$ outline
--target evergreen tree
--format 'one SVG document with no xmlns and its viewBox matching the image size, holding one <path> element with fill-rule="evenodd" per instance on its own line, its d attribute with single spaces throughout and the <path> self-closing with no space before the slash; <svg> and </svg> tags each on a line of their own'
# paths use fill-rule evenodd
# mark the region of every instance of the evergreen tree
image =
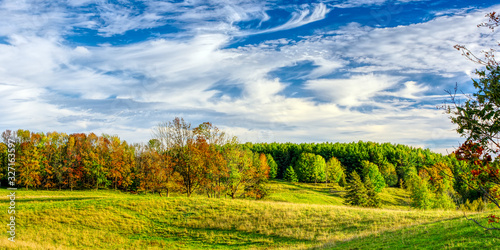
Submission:
<svg viewBox="0 0 500 250">
<path fill-rule="evenodd" d="M 285 170 L 284 175 L 284 179 L 288 181 L 293 183 L 298 182 L 298 179 L 296 174 L 292 166 L 290 166 Z"/>
<path fill-rule="evenodd" d="M 269 174 L 269 179 L 273 179 L 276 178 L 278 170 L 278 166 L 271 155 L 272 154 L 266 154 L 267 162 L 268 164 L 270 169 Z"/>
<path fill-rule="evenodd" d="M 364 184 L 367 192 L 368 200 L 366 207 L 377 207 L 377 208 L 381 206 L 381 202 L 377 192 L 376 191 L 374 186 L 371 181 L 369 177 L 365 177 L 365 181 Z"/>
<path fill-rule="evenodd" d="M 357 206 L 367 206 L 368 202 L 369 199 L 367 190 L 360 177 L 356 171 L 351 172 L 351 177 L 347 184 L 346 193 L 344 197 L 345 201 L 345 205 L 346 204 Z"/>
</svg>

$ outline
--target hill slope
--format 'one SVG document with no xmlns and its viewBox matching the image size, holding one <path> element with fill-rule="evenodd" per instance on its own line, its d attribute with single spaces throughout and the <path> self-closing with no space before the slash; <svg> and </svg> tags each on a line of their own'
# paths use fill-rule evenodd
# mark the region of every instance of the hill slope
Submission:
<svg viewBox="0 0 500 250">
<path fill-rule="evenodd" d="M 413 236 L 421 238 L 425 235 L 441 234 L 443 225 L 448 225 L 447 231 L 453 232 L 456 225 L 462 227 L 462 213 L 455 211 L 436 211 L 404 210 L 404 194 L 397 190 L 388 189 L 383 193 L 384 209 L 368 209 L 343 206 L 339 190 L 311 184 L 295 185 L 283 182 L 272 182 L 271 189 L 275 192 L 263 201 L 236 199 L 211 199 L 201 196 L 186 198 L 181 196 L 168 198 L 149 195 L 135 195 L 109 191 L 19 191 L 17 195 L 18 203 L 16 210 L 17 235 L 15 243 L 9 242 L 6 235 L 0 239 L 0 246 L 5 248 L 22 249 L 161 249 L 169 248 L 178 249 L 265 249 L 294 248 L 301 249 L 316 247 L 365 248 L 370 241 L 380 247 L 393 238 L 405 238 L 402 242 L 396 240 L 391 243 L 397 246 L 404 246 Z M 8 217 L 5 211 L 4 224 L 8 223 Z M 4 197 L 1 201 L 7 206 L 8 200 Z M 2 198 L 8 192 L 2 189 Z M 482 231 L 472 226 L 470 230 Z M 451 217 L 456 219 L 443 222 Z M 485 244 L 486 237 L 480 244 Z M 488 244 L 497 242 L 489 240 Z M 442 238 L 431 238 L 436 241 Z"/>
</svg>

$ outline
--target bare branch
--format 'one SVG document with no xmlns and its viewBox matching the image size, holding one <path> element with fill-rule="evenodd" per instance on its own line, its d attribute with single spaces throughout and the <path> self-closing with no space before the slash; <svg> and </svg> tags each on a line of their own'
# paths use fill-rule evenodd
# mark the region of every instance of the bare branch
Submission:
<svg viewBox="0 0 500 250">
<path fill-rule="evenodd" d="M 476 220 L 472 218 L 468 218 L 465 213 L 464 211 L 464 216 L 467 220 L 472 221 L 478 225 L 479 226 L 485 229 L 486 230 L 500 230 L 500 228 L 494 227 L 489 228 L 482 225 L 477 221 Z"/>
</svg>

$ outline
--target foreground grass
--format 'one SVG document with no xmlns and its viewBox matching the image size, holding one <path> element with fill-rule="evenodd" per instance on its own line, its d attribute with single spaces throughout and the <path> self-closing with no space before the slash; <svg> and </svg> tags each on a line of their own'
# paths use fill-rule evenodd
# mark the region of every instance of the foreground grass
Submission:
<svg viewBox="0 0 500 250">
<path fill-rule="evenodd" d="M 374 234 L 366 237 L 361 237 L 348 241 L 328 243 L 317 249 L 500 249 L 500 234 L 495 231 L 487 231 L 477 226 L 473 222 L 467 221 L 464 217 L 455 218 L 432 223 L 424 223 L 424 224 L 378 234 Z M 482 213 L 471 217 L 484 222 L 485 218 L 489 213 Z"/>
<path fill-rule="evenodd" d="M 18 191 L 16 211 L 17 234 L 15 243 L 9 242 L 6 233 L 0 239 L 0 247 L 18 249 L 204 249 L 271 249 L 282 248 L 303 249 L 313 247 L 361 248 L 366 249 L 367 244 L 362 241 L 375 242 L 376 249 L 383 246 L 399 232 L 409 237 L 404 242 L 413 237 L 421 237 L 425 230 L 435 232 L 440 227 L 438 223 L 452 223 L 448 227 L 460 226 L 462 214 L 456 211 L 434 211 L 404 210 L 405 194 L 397 190 L 388 189 L 384 194 L 384 209 L 367 209 L 343 206 L 339 189 L 311 184 L 295 185 L 274 181 L 271 185 L 274 193 L 264 201 L 220 199 L 209 199 L 201 196 L 188 198 L 182 197 L 161 197 L 149 195 L 134 195 L 111 191 Z M 8 223 L 8 216 L 6 212 L 2 219 L 4 225 Z M 398 241 L 394 241 L 392 246 L 406 246 Z M 1 190 L 0 197 L 6 197 L 7 191 Z M 1 198 L 0 203 L 7 205 L 7 198 Z M 419 231 L 422 226 L 432 228 Z"/>
</svg>

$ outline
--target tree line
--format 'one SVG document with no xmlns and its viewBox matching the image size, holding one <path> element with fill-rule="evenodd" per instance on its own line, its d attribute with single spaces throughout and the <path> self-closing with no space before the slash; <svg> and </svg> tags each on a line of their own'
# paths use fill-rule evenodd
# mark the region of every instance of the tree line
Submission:
<svg viewBox="0 0 500 250">
<path fill-rule="evenodd" d="M 0 145 L 0 160 L 2 169 L 0 177 L 2 184 L 7 183 L 7 139 L 15 139 L 16 157 L 16 184 L 27 189 L 94 189 L 111 188 L 127 191 L 156 193 L 167 196 L 173 192 L 181 192 L 189 196 L 196 192 L 212 197 L 228 196 L 234 198 L 242 196 L 261 198 L 267 195 L 266 180 L 275 178 L 295 182 L 324 183 L 345 186 L 348 193 L 367 193 L 366 203 L 354 200 L 350 204 L 365 206 L 374 206 L 378 204 L 376 195 L 386 187 L 404 187 L 411 192 L 412 206 L 422 208 L 449 208 L 454 205 L 453 199 L 465 202 L 477 200 L 482 195 L 461 178 L 454 178 L 467 170 L 466 162 L 457 160 L 454 154 L 444 156 L 425 149 L 396 144 L 367 142 L 337 143 L 239 143 L 236 137 L 231 137 L 207 121 L 194 128 L 180 117 L 160 124 L 153 129 L 152 138 L 146 143 L 129 144 L 117 136 L 77 133 L 68 135 L 64 133 L 52 132 L 46 134 L 31 132 L 27 130 L 7 131 L 2 133 L 3 141 Z"/>
<path fill-rule="evenodd" d="M 189 196 L 195 193 L 203 193 L 210 197 L 229 196 L 233 198 L 240 196 L 263 198 L 266 194 L 264 183 L 268 178 L 270 170 L 268 160 L 264 154 L 256 153 L 242 147 L 235 138 L 229 138 L 211 123 L 204 123 L 194 128 L 179 117 L 172 121 L 158 125 L 154 130 L 154 137 L 146 144 L 129 144 L 117 136 L 77 133 L 68 135 L 64 133 L 52 132 L 45 134 L 20 129 L 16 131 L 8 130 L 2 133 L 3 141 L 0 145 L 1 170 L 0 180 L 4 186 L 7 182 L 8 154 L 7 140 L 15 139 L 16 162 L 15 166 L 16 176 L 16 184 L 27 189 L 89 189 L 110 188 L 136 192 L 141 191 L 169 195 L 172 191 L 181 192 Z"/>
<path fill-rule="evenodd" d="M 353 205 L 376 207 L 381 205 L 377 195 L 386 187 L 398 187 L 407 189 L 410 194 L 411 206 L 422 209 L 437 208 L 448 209 L 453 208 L 461 204 L 482 203 L 484 198 L 471 183 L 470 178 L 466 180 L 461 176 L 468 173 L 472 165 L 456 157 L 457 151 L 447 155 L 435 153 L 428 149 L 416 148 L 399 144 L 367 142 L 360 141 L 348 143 L 303 143 L 299 144 L 291 143 L 247 143 L 243 145 L 253 151 L 269 155 L 277 164 L 276 177 L 295 182 L 310 182 L 333 183 L 346 187 L 346 203 Z"/>
</svg>

